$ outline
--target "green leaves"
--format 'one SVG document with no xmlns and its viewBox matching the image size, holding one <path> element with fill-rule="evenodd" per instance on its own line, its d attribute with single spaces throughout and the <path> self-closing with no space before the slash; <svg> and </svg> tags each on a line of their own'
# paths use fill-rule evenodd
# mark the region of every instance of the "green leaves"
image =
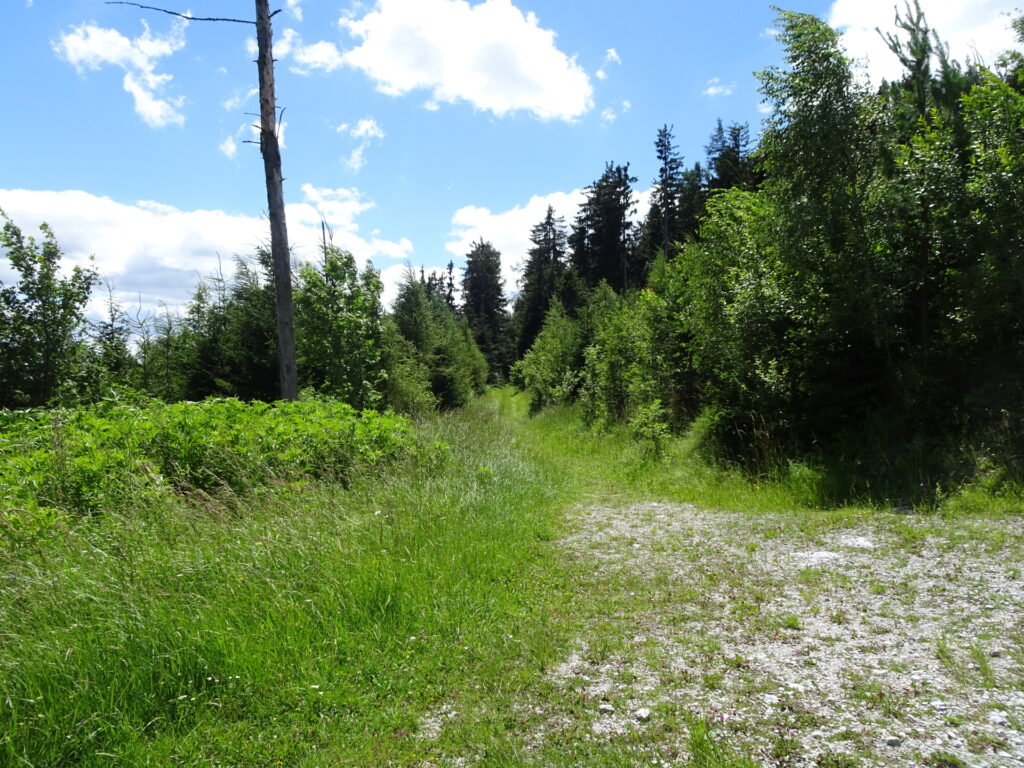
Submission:
<svg viewBox="0 0 1024 768">
<path fill-rule="evenodd" d="M 5 413 L 0 425 L 0 501 L 3 505 L 1 530 L 31 529 L 57 520 L 61 514 L 94 514 L 116 509 L 127 510 L 138 507 L 144 499 L 175 493 L 244 493 L 265 484 L 314 477 L 344 481 L 354 469 L 375 467 L 420 450 L 409 421 L 400 416 L 369 411 L 359 412 L 343 402 L 328 400 L 248 404 L 234 399 L 212 399 L 197 403 L 166 404 L 144 400 L 132 403 L 109 401 L 77 409 L 37 410 Z"/>
</svg>

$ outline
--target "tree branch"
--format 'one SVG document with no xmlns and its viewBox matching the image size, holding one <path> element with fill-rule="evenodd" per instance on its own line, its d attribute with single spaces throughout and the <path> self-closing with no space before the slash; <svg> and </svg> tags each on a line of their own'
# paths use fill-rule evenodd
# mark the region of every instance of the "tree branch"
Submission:
<svg viewBox="0 0 1024 768">
<path fill-rule="evenodd" d="M 141 9 L 157 11 L 191 21 L 209 21 L 228 22 L 246 24 L 255 26 L 256 21 L 243 20 L 231 18 L 209 17 L 196 17 L 165 9 L 122 0 L 109 0 L 104 4 L 113 5 L 124 5 L 136 7 Z"/>
</svg>

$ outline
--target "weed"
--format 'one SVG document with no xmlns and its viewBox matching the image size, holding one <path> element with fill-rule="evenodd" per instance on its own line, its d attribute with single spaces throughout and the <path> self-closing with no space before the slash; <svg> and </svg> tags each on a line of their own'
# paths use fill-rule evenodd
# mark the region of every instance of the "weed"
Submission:
<svg viewBox="0 0 1024 768">
<path fill-rule="evenodd" d="M 969 751 L 976 754 L 1005 750 L 1009 748 L 1009 743 L 1005 738 L 984 731 L 972 730 L 966 735 L 965 740 Z"/>
<path fill-rule="evenodd" d="M 937 751 L 924 758 L 923 762 L 931 768 L 967 768 L 967 764 L 962 759 L 951 753 L 943 751 Z"/>
<path fill-rule="evenodd" d="M 826 751 L 817 756 L 815 763 L 820 768 L 857 768 L 860 763 L 856 758 L 851 755 Z"/>
<path fill-rule="evenodd" d="M 975 666 L 981 677 L 982 686 L 986 688 L 992 688 L 996 686 L 996 682 L 995 673 L 989 659 L 988 655 L 977 645 L 972 645 L 970 649 L 970 654 Z"/>
</svg>

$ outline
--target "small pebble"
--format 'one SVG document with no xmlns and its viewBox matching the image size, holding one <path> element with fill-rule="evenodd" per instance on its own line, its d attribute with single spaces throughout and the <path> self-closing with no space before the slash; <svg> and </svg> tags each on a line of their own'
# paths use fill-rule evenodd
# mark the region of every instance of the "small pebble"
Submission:
<svg viewBox="0 0 1024 768">
<path fill-rule="evenodd" d="M 998 710 L 990 713 L 988 717 L 989 722 L 996 725 L 1007 725 L 1007 713 Z"/>
<path fill-rule="evenodd" d="M 634 714 L 634 719 L 639 722 L 648 722 L 651 717 L 651 710 L 645 707 L 637 710 Z"/>
<path fill-rule="evenodd" d="M 599 707 L 599 712 L 602 714 L 613 714 L 615 711 L 615 707 L 608 703 L 602 703 Z"/>
<path fill-rule="evenodd" d="M 990 657 L 995 658 L 999 658 L 1003 656 L 1002 650 L 998 649 L 994 649 L 989 653 Z"/>
<path fill-rule="evenodd" d="M 898 747 L 902 745 L 902 740 L 898 737 L 890 737 L 886 739 L 886 745 L 890 747 Z"/>
</svg>

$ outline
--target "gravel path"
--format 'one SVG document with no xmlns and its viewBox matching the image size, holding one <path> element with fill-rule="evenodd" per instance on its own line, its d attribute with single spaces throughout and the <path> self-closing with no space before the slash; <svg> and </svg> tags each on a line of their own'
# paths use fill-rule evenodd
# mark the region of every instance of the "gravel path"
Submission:
<svg viewBox="0 0 1024 768">
<path fill-rule="evenodd" d="M 656 741 L 655 764 L 674 765 L 685 763 L 686 725 L 677 714 L 709 720 L 723 739 L 765 765 L 876 766 L 1024 766 L 1024 522 L 1017 518 L 955 520 L 893 513 L 864 516 L 757 516 L 705 511 L 684 504 L 599 504 L 579 509 L 577 526 L 563 545 L 587 576 L 581 587 L 600 597 L 587 629 L 547 677 L 568 698 L 583 701 L 589 739 Z M 579 724 L 553 706 L 528 739 L 538 746 L 577 736 Z"/>
</svg>

